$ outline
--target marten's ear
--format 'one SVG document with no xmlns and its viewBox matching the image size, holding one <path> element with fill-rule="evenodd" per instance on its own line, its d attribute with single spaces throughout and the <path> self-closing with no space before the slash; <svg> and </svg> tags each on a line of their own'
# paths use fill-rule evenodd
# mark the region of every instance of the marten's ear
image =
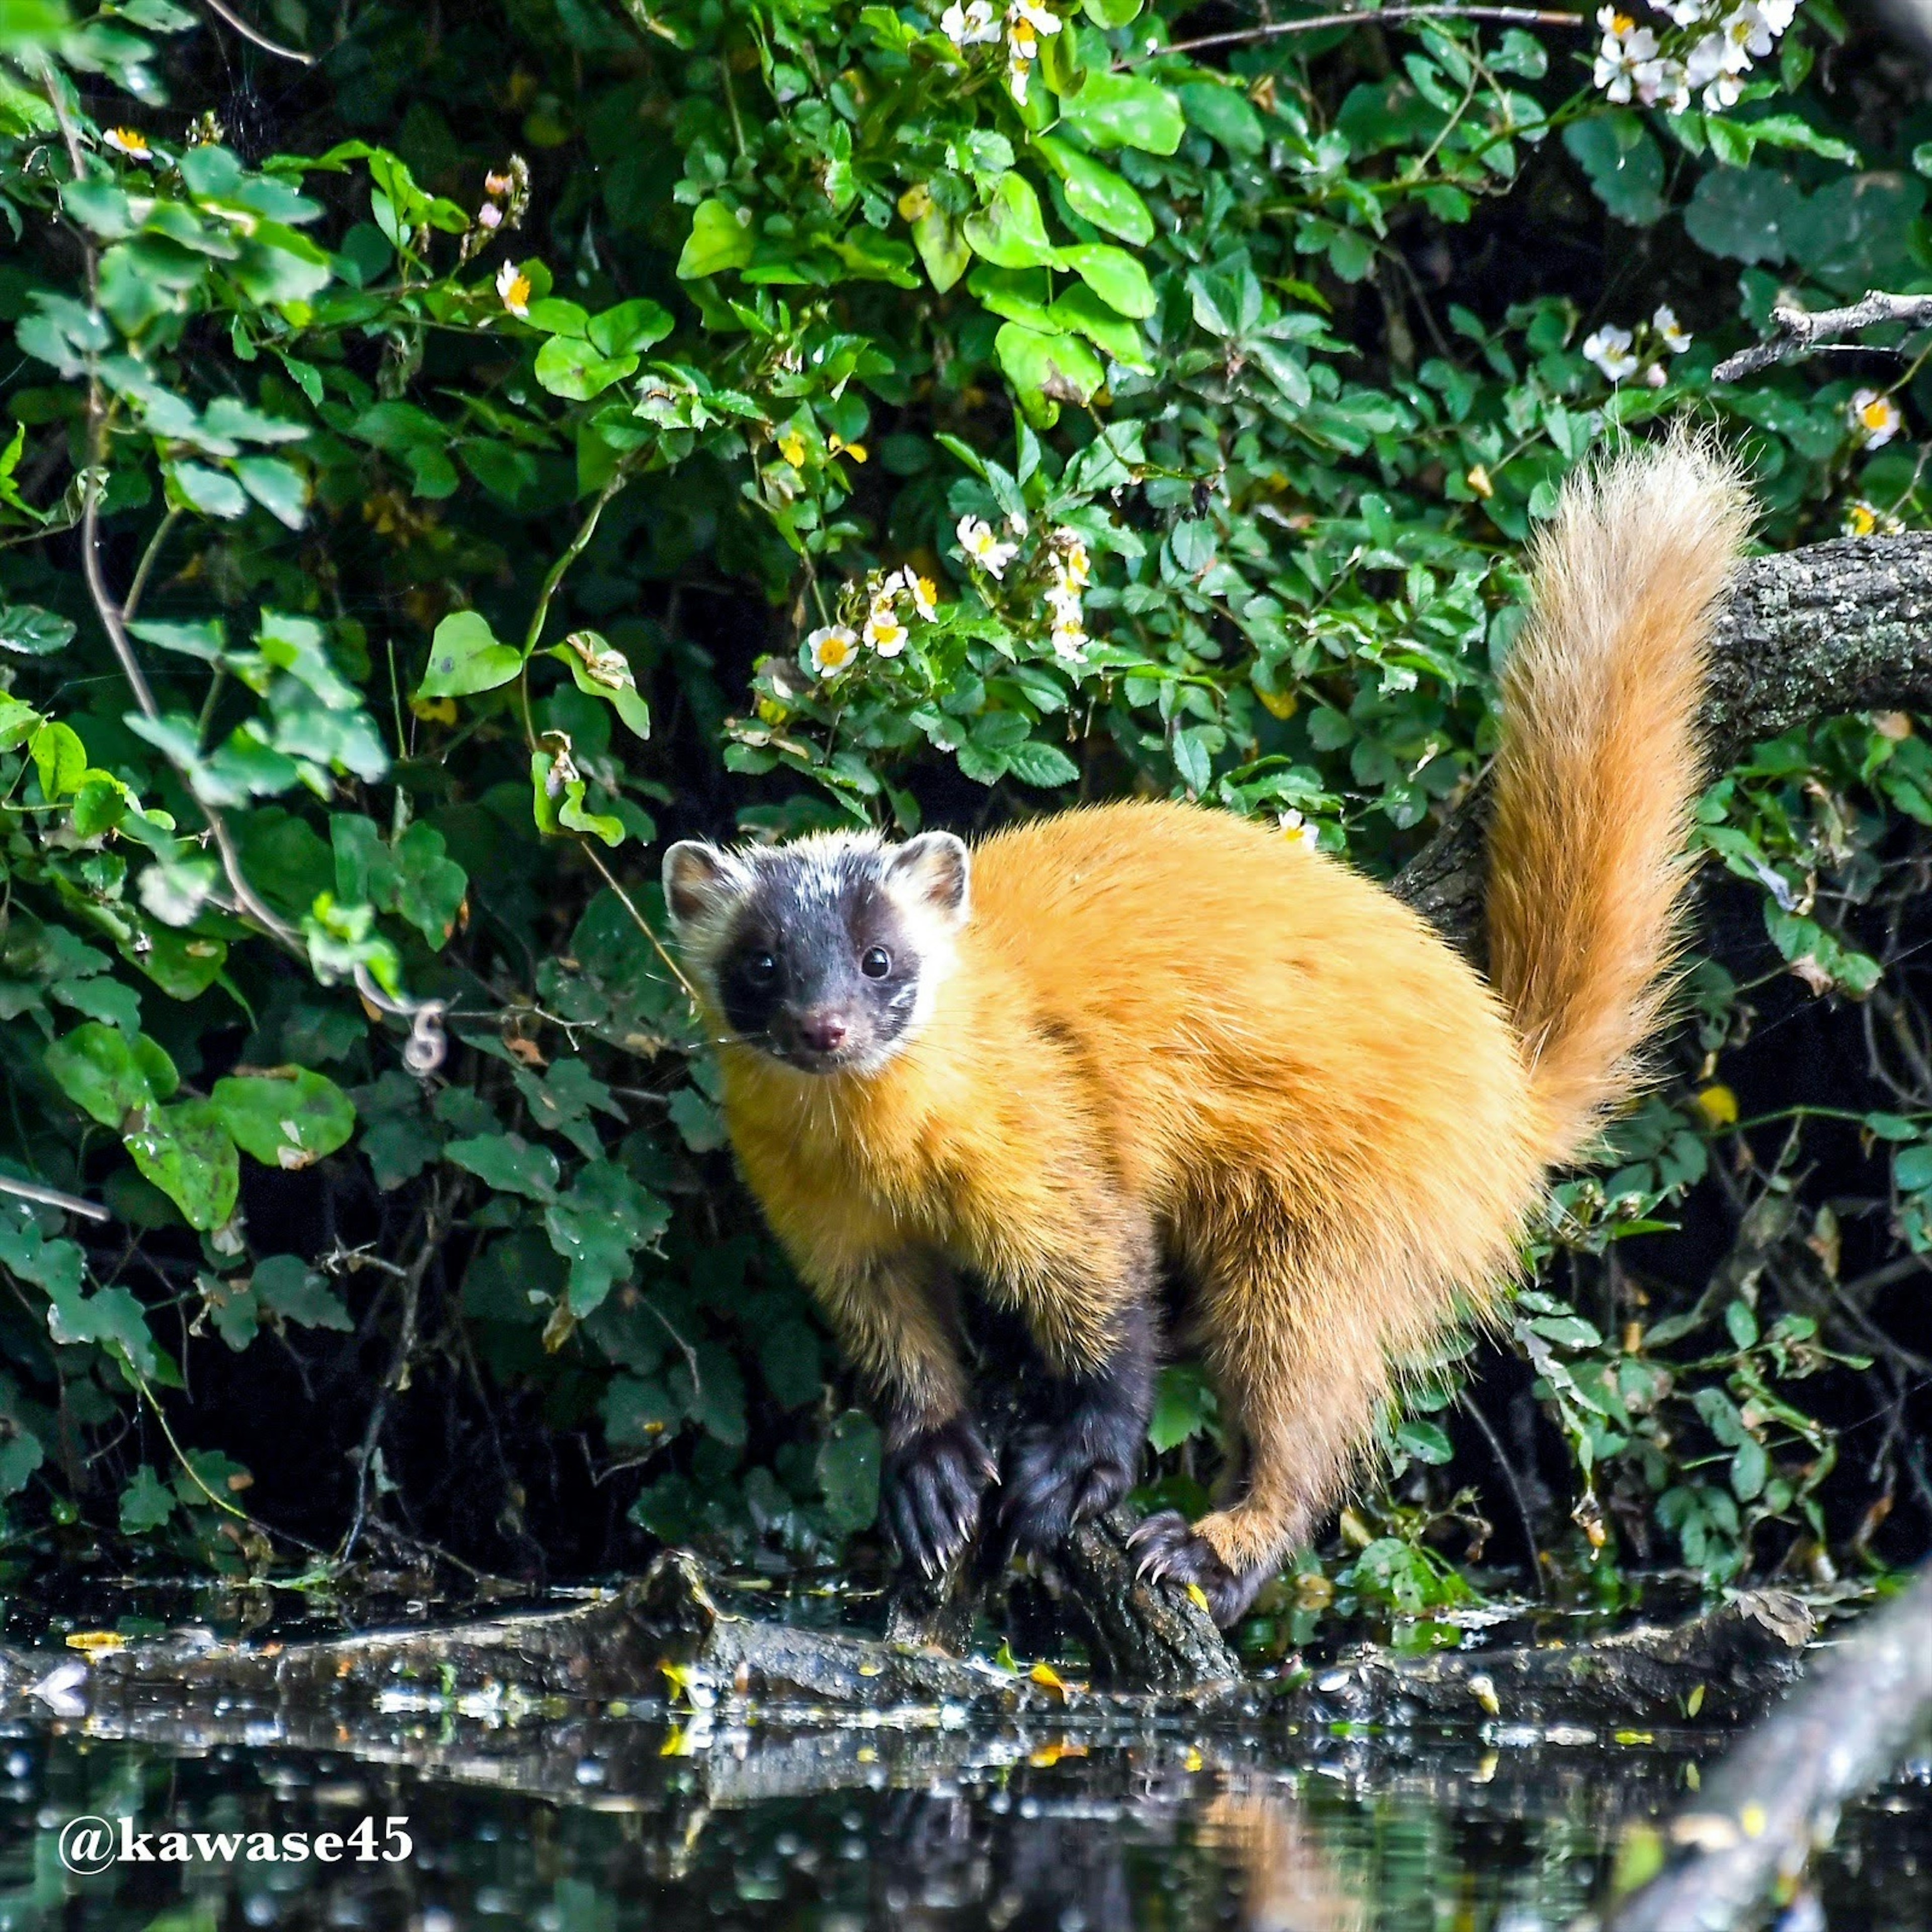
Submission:
<svg viewBox="0 0 1932 1932">
<path fill-rule="evenodd" d="M 744 892 L 745 881 L 742 869 L 725 852 L 705 842 L 685 841 L 675 843 L 667 850 L 662 863 L 662 882 L 666 904 L 674 926 L 681 931 L 719 913 Z"/>
<path fill-rule="evenodd" d="M 937 832 L 920 835 L 894 850 L 884 872 L 887 887 L 911 902 L 940 915 L 951 926 L 963 923 L 970 907 L 970 862 L 968 849 L 962 840 L 951 833 Z"/>
</svg>

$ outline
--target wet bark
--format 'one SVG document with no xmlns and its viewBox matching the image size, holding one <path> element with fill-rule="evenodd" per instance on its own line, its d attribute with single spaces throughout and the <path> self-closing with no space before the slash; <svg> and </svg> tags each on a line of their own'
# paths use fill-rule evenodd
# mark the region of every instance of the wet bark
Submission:
<svg viewBox="0 0 1932 1932">
<path fill-rule="evenodd" d="M 1902 1595 L 1869 1617 L 1789 1699 L 1745 1738 L 1706 1781 L 1698 1798 L 1672 1820 L 1666 1834 L 1676 1853 L 1670 1865 L 1612 1914 L 1606 1932 L 1726 1932 L 1754 1923 L 1767 1903 L 1785 1903 L 1796 1894 L 1811 1854 L 1830 1841 L 1841 1806 L 1885 1775 L 1932 1716 L 1932 1569 L 1925 1570 Z"/>
<path fill-rule="evenodd" d="M 674 1550 L 622 1591 L 561 1610 L 518 1612 L 443 1628 L 415 1627 L 298 1644 L 182 1639 L 140 1642 L 92 1654 L 0 1648 L 0 1715 L 82 1720 L 89 1732 L 180 1742 L 268 1724 L 278 1738 L 326 1734 L 337 1748 L 366 1737 L 383 1756 L 408 1758 L 407 1736 L 434 1740 L 445 1721 L 465 1719 L 505 1726 L 575 1717 L 733 1729 L 738 1760 L 785 1740 L 766 1780 L 809 1778 L 808 1767 L 866 1762 L 841 1747 L 798 1744 L 800 1733 L 856 1728 L 876 1740 L 882 1719 L 910 1736 L 1024 1718 L 1076 1720 L 1105 1729 L 1215 1710 L 1322 1732 L 1342 1723 L 1396 1731 L 1425 1720 L 1492 1720 L 1510 1727 L 1732 1721 L 1759 1712 L 1791 1678 L 1811 1626 L 1802 1604 L 1778 1592 L 1748 1593 L 1709 1616 L 1676 1626 L 1642 1626 L 1597 1643 L 1509 1647 L 1413 1657 L 1360 1646 L 1328 1667 L 1243 1681 L 1230 1671 L 1204 1683 L 1184 1634 L 1170 1633 L 1175 1663 L 1160 1691 L 1126 1693 L 952 1656 L 928 1646 L 744 1617 L 725 1608 L 698 1559 Z M 1118 1616 L 1161 1630 L 1164 1600 L 1142 1603 L 1126 1583 Z"/>
</svg>

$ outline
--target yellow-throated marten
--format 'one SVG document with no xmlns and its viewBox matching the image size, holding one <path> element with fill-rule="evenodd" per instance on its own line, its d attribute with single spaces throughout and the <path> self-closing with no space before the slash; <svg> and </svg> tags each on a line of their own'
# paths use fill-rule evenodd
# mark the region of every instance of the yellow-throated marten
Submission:
<svg viewBox="0 0 1932 1932">
<path fill-rule="evenodd" d="M 1004 1528 L 1020 1546 L 1048 1549 L 1134 1481 L 1151 1395 L 1156 1280 L 1178 1274 L 1197 1309 L 1210 1368 L 1246 1449 L 1246 1493 L 1191 1526 L 1170 1512 L 1140 1526 L 1144 1568 L 1202 1586 L 1224 1624 L 1316 1527 L 1361 1458 L 1396 1379 L 1460 1314 L 1492 1306 L 1552 1168 L 1574 1160 L 1633 1087 L 1673 947 L 1683 834 L 1700 773 L 1694 725 L 1712 609 L 1748 531 L 1744 492 L 1726 463 L 1682 438 L 1572 480 L 1536 550 L 1534 611 L 1505 669 L 1489 849 L 1488 982 L 1408 908 L 1343 864 L 1262 825 L 1184 804 L 1130 803 L 1066 812 L 966 844 L 938 832 L 893 847 L 867 833 L 820 834 L 770 850 L 677 844 L 664 860 L 668 907 L 721 1046 L 726 1118 L 741 1167 L 780 1240 L 886 1405 L 886 1516 L 904 1552 L 931 1570 L 958 1550 L 996 1478 Z M 994 1466 L 969 1412 L 956 1329 L 956 1280 L 1023 1318 L 1053 1375 L 1054 1400 Z"/>
</svg>

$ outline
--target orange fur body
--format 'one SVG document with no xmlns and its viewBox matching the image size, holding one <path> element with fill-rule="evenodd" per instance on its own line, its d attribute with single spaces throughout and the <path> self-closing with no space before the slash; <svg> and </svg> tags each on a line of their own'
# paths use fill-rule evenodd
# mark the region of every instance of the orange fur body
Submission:
<svg viewBox="0 0 1932 1932">
<path fill-rule="evenodd" d="M 1120 1332 L 1126 1300 L 1159 1268 L 1178 1273 L 1192 1294 L 1211 1371 L 1248 1450 L 1246 1493 L 1193 1527 L 1232 1572 L 1270 1569 L 1312 1534 L 1362 1456 L 1403 1368 L 1426 1358 L 1459 1315 L 1483 1313 L 1510 1278 L 1549 1166 L 1574 1159 L 1630 1088 L 1672 951 L 1682 832 L 1698 780 L 1692 725 L 1711 609 L 1744 533 L 1741 495 L 1721 464 L 1679 442 L 1572 487 L 1538 561 L 1538 612 L 1508 672 L 1490 859 L 1493 986 L 1404 904 L 1344 865 L 1262 826 L 1182 804 L 1124 804 L 1072 812 L 996 833 L 972 852 L 970 910 L 935 968 L 929 1005 L 904 1047 L 871 1071 L 808 1074 L 741 1043 L 722 1048 L 726 1116 L 743 1171 L 776 1231 L 860 1363 L 922 1420 L 941 1423 L 965 1396 L 945 1284 L 956 1274 L 1025 1317 L 1049 1363 L 1072 1375 L 1100 1363 Z"/>
</svg>

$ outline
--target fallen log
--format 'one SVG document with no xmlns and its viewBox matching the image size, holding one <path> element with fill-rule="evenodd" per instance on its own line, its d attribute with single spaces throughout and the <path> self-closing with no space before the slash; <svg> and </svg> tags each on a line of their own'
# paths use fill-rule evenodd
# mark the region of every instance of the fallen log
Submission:
<svg viewBox="0 0 1932 1932">
<path fill-rule="evenodd" d="M 1763 1906 L 1791 1902 L 1812 1856 L 1832 1839 L 1842 1805 L 1884 1776 L 1932 1714 L 1932 1568 L 1927 1569 L 1901 1595 L 1868 1617 L 1786 1702 L 1743 1739 L 1705 1783 L 1697 1798 L 1672 1819 L 1664 1834 L 1672 1852 L 1666 1868 L 1611 1913 L 1605 1932 L 1727 1932 L 1756 1922 Z"/>
</svg>

